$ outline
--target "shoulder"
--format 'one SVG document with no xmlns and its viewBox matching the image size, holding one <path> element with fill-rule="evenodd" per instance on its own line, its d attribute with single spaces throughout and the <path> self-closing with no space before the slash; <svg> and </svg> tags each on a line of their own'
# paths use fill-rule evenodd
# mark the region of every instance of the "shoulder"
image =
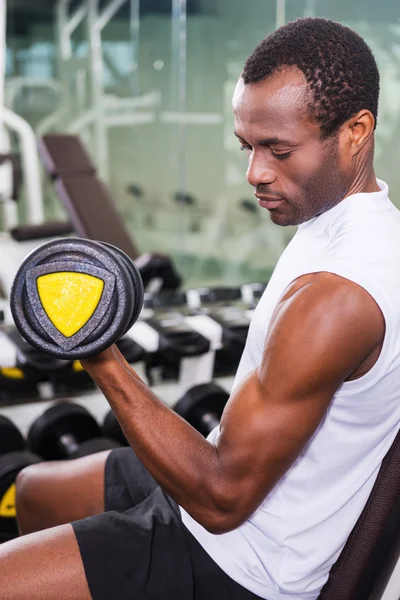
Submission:
<svg viewBox="0 0 400 600">
<path fill-rule="evenodd" d="M 338 384 L 346 379 L 383 339 L 385 334 L 385 322 L 379 307 L 367 291 L 357 284 L 340 276 L 325 272 L 306 274 L 293 281 L 285 291 L 275 309 L 270 325 L 265 344 L 263 361 L 264 365 L 271 365 L 271 358 L 280 365 L 287 364 L 298 379 L 311 373 L 313 377 L 317 374 L 322 375 L 321 383 L 328 378 L 334 380 Z"/>
<path fill-rule="evenodd" d="M 305 274 L 293 280 L 285 290 L 278 303 L 277 308 L 281 307 L 291 301 L 300 307 L 305 304 L 311 309 L 334 310 L 337 315 L 344 317 L 346 314 L 350 316 L 355 312 L 366 310 L 369 315 L 373 315 L 380 320 L 383 318 L 380 308 L 374 299 L 366 289 L 359 284 L 352 280 L 330 272 L 322 271 L 318 272 Z"/>
</svg>

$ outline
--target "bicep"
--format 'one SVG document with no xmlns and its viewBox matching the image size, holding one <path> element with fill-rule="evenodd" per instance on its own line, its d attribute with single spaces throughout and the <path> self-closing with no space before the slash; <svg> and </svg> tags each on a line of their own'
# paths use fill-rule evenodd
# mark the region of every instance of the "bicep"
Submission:
<svg viewBox="0 0 400 600">
<path fill-rule="evenodd" d="M 279 304 L 271 322 L 260 367 L 251 373 L 233 393 L 221 421 L 221 430 L 216 445 L 226 479 L 240 523 L 250 515 L 294 462 L 319 426 L 337 389 L 374 348 L 382 333 L 382 320 L 379 309 L 366 292 L 351 287 L 349 295 L 349 284 L 332 275 L 323 286 L 306 285 L 285 296 Z"/>
<path fill-rule="evenodd" d="M 216 443 L 221 468 L 225 476 L 220 495 L 230 497 L 230 504 L 238 520 L 237 526 L 252 514 L 297 458 L 320 424 L 328 407 L 331 395 L 327 393 L 311 392 L 306 394 L 301 390 L 301 396 L 296 395 L 297 385 L 289 392 L 288 381 L 282 390 L 276 388 L 268 391 L 260 380 L 260 376 L 257 369 L 251 373 L 232 396 L 221 420 L 220 433 Z"/>
</svg>

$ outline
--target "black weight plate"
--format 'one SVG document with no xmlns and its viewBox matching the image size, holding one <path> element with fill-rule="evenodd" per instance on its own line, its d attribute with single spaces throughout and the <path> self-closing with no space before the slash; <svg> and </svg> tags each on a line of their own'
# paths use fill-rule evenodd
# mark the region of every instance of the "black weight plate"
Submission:
<svg viewBox="0 0 400 600">
<path fill-rule="evenodd" d="M 114 253 L 100 243 L 77 238 L 72 238 L 48 242 L 30 254 L 23 262 L 17 273 L 12 287 L 10 304 L 14 320 L 22 335 L 34 346 L 59 358 L 70 359 L 78 359 L 96 354 L 108 347 L 124 333 L 131 317 L 131 304 L 134 291 L 130 275 L 122 261 L 116 261 Z M 38 293 L 36 281 L 40 277 L 57 271 L 84 273 L 103 279 L 105 285 L 99 302 L 93 314 L 83 326 L 71 336 L 65 336 L 52 324 L 43 307 Z"/>
<path fill-rule="evenodd" d="M 26 446 L 25 441 L 22 435 L 18 429 L 10 419 L 4 416 L 0 416 L 0 455 L 2 455 L 11 452 L 15 452 L 24 450 Z"/>
<path fill-rule="evenodd" d="M 66 403 L 61 403 L 53 406 L 48 409 L 37 419 L 33 423 L 28 433 L 28 448 L 33 452 L 38 454 L 47 460 L 55 460 L 68 458 L 67 453 L 60 443 L 61 436 L 68 435 L 73 436 L 75 442 L 79 444 L 89 439 L 101 436 L 101 429 L 92 415 L 83 407 L 79 405 Z"/>
<path fill-rule="evenodd" d="M 10 473 L 15 473 L 20 471 L 27 466 L 40 462 L 42 462 L 42 458 L 31 452 L 26 450 L 24 451 L 10 452 L 0 457 L 0 497 L 2 497 L 7 488 L 5 483 L 5 478 L 9 476 Z"/>
<path fill-rule="evenodd" d="M 138 269 L 128 255 L 117 247 L 105 242 L 100 242 L 105 246 L 110 249 L 122 260 L 128 271 L 134 288 L 134 295 L 132 298 L 132 313 L 125 334 L 134 325 L 138 318 L 143 307 L 144 297 L 144 291 L 142 279 Z"/>
<path fill-rule="evenodd" d="M 15 538 L 18 534 L 15 507 L 15 481 L 17 476 L 22 469 L 30 465 L 41 462 L 41 458 L 27 451 L 20 452 L 11 452 L 0 457 L 0 543 Z"/>
<path fill-rule="evenodd" d="M 100 278 L 104 280 L 109 278 L 108 293 L 109 306 L 106 300 L 100 310 L 100 306 L 103 299 L 107 300 L 107 283 L 102 295 L 102 299 L 94 314 L 86 325 L 71 338 L 72 346 L 79 342 L 79 346 L 73 353 L 70 349 L 65 358 L 80 358 L 100 351 L 112 343 L 114 336 L 119 336 L 123 328 L 120 320 L 124 320 L 124 325 L 128 317 L 127 312 L 129 307 L 125 292 L 122 299 L 125 306 L 121 306 L 120 288 L 122 283 L 123 290 L 130 292 L 131 286 L 129 276 L 126 269 L 115 261 L 115 257 L 99 243 L 76 239 L 51 242 L 44 245 L 26 259 L 27 268 L 25 270 L 29 276 L 36 264 L 36 270 L 42 268 L 52 271 L 62 270 L 84 272 L 97 276 L 100 267 Z M 37 312 L 42 314 L 42 324 L 49 320 L 43 312 L 40 301 L 34 297 L 32 303 L 30 297 L 24 304 L 25 314 L 28 322 L 28 330 L 22 331 L 31 342 L 38 341 L 29 337 L 30 332 L 29 327 L 31 323 L 34 334 L 38 332 L 37 324 L 32 309 L 32 304 Z M 67 340 L 51 324 L 47 323 L 47 334 L 53 333 L 57 343 Z M 46 337 L 39 331 L 39 346 L 47 351 L 55 349 L 48 347 Z M 35 286 L 30 285 L 31 296 L 35 296 Z M 29 286 L 29 279 L 24 288 L 25 296 L 29 296 L 26 291 Z M 58 357 L 65 354 L 58 348 L 56 353 Z M 92 332 L 96 338 L 93 346 L 91 336 Z M 110 317 L 116 317 L 113 322 L 108 322 Z M 115 296 L 117 296 L 117 304 L 115 307 Z M 112 286 L 109 279 L 113 279 Z M 16 309 L 20 308 L 17 302 Z M 114 296 L 114 302 L 110 301 Z"/>
<path fill-rule="evenodd" d="M 3 402 L 11 403 L 15 402 L 15 398 L 21 399 L 23 397 L 27 398 L 32 397 L 37 397 L 38 393 L 37 388 L 38 378 L 31 372 L 27 373 L 27 368 L 17 365 L 20 370 L 21 379 L 20 377 L 15 378 L 13 372 L 10 373 L 8 369 L 0 368 L 0 401 Z"/>
<path fill-rule="evenodd" d="M 78 458 L 103 451 L 120 447 L 120 445 L 114 440 L 109 438 L 103 437 L 91 439 L 80 444 L 79 449 L 75 452 L 71 458 Z"/>
<path fill-rule="evenodd" d="M 114 258 L 118 264 L 123 265 L 126 269 L 130 278 L 133 287 L 132 277 L 131 279 L 130 275 L 130 270 L 126 262 L 122 256 L 124 253 L 114 246 L 105 242 L 98 242 L 104 247 L 113 254 Z M 131 302 L 128 303 L 129 315 L 127 315 L 127 319 L 128 325 L 131 321 L 134 308 L 133 303 L 133 299 L 131 296 Z"/>
<path fill-rule="evenodd" d="M 124 336 L 117 341 L 116 344 L 119 350 L 126 360 L 131 364 L 135 363 L 144 359 L 145 353 L 144 349 L 138 344 L 128 336 Z"/>
<path fill-rule="evenodd" d="M 209 383 L 196 386 L 188 390 L 175 406 L 174 411 L 191 424 L 197 430 L 205 436 L 210 432 L 202 421 L 202 416 L 208 413 L 214 415 L 220 420 L 222 413 L 229 398 L 229 394 L 219 386 L 213 383 Z"/>
<path fill-rule="evenodd" d="M 116 441 L 122 446 L 128 446 L 129 444 L 115 415 L 111 409 L 107 414 L 104 420 L 102 428 L 103 435 Z"/>
</svg>

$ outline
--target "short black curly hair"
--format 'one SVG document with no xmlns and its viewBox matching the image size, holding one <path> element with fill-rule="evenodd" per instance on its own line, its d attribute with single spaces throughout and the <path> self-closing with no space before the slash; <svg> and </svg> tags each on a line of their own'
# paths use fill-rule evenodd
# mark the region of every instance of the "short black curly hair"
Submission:
<svg viewBox="0 0 400 600">
<path fill-rule="evenodd" d="M 242 75 L 245 84 L 255 83 L 263 80 L 286 66 L 295 66 L 303 72 L 310 92 L 309 111 L 321 128 L 321 138 L 331 137 L 344 122 L 353 116 L 361 109 L 368 109 L 374 115 L 376 128 L 379 94 L 379 74 L 375 59 L 369 47 L 360 35 L 342 24 L 327 19 L 306 17 L 290 22 L 279 28 L 259 43 L 247 60 Z"/>
</svg>

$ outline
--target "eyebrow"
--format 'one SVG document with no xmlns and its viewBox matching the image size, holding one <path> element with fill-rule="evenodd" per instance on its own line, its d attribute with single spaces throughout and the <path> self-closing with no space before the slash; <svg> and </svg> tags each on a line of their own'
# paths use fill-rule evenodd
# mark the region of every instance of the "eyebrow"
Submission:
<svg viewBox="0 0 400 600">
<path fill-rule="evenodd" d="M 292 146 L 297 146 L 297 144 L 292 141 L 276 137 L 271 137 L 269 138 L 263 139 L 257 142 L 258 145 L 265 146 L 269 146 L 273 145 L 282 144 Z M 245 141 L 236 131 L 234 131 L 234 135 L 239 139 Z"/>
</svg>

